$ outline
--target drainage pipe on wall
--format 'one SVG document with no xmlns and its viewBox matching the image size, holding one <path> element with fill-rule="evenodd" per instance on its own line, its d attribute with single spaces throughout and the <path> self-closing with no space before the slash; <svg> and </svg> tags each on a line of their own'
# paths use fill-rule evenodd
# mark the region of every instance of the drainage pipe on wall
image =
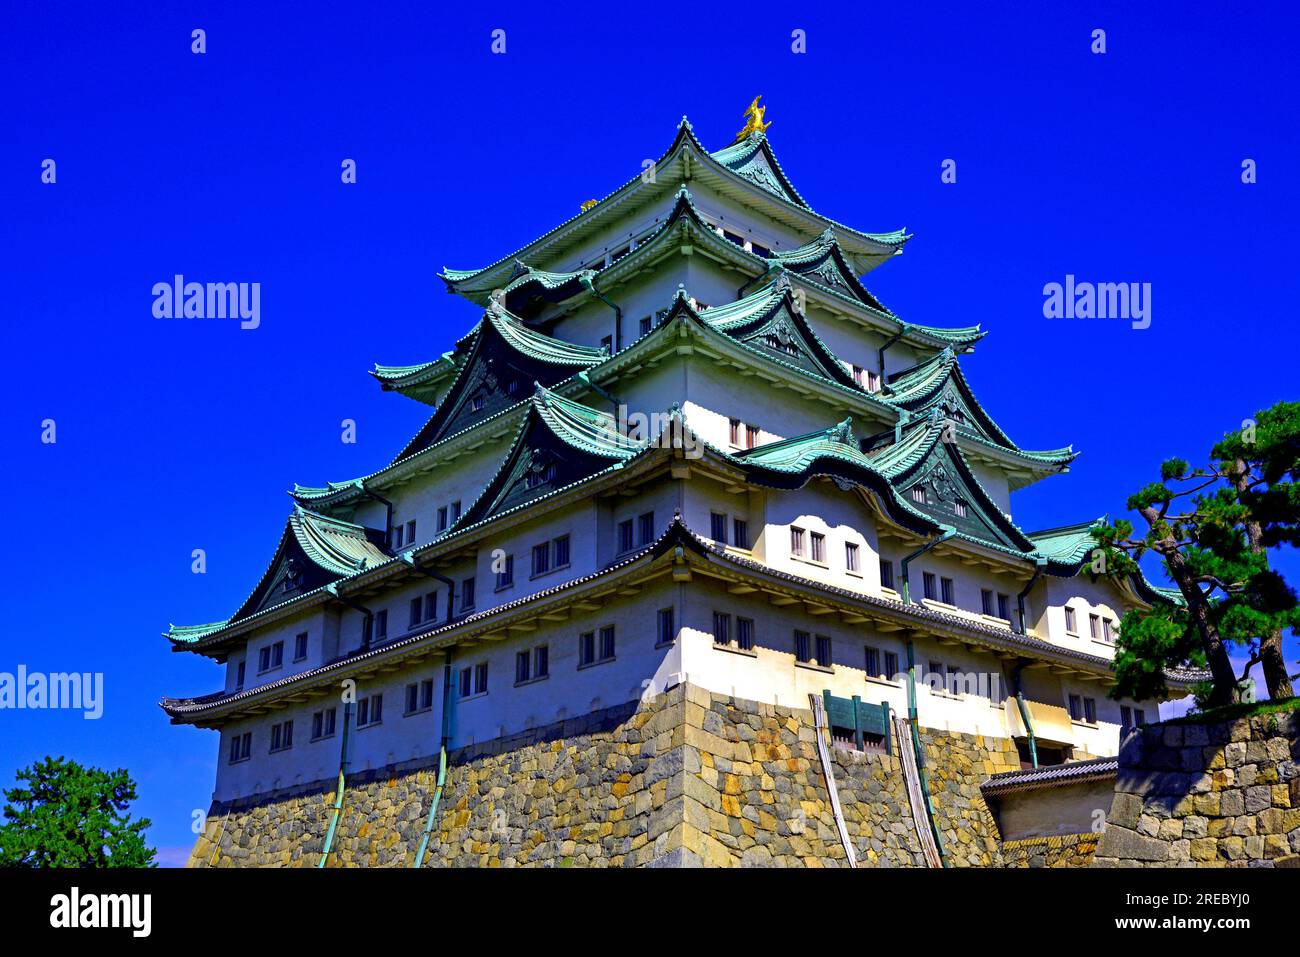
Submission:
<svg viewBox="0 0 1300 957">
<path fill-rule="evenodd" d="M 330 853 L 341 814 L 346 786 L 345 779 L 348 766 L 349 728 L 353 705 L 345 702 L 344 710 L 340 764 L 336 789 L 336 797 L 332 812 L 331 820 L 317 867 L 324 868 Z"/>
<path fill-rule="evenodd" d="M 449 706 L 451 698 L 452 652 L 448 649 L 444 669 L 444 680 L 442 714 L 442 734 L 439 759 L 439 768 L 433 797 L 418 850 L 411 864 L 412 869 L 421 867 L 435 822 L 437 812 L 445 785 L 447 765 L 447 750 L 450 739 L 450 723 Z"/>
<path fill-rule="evenodd" d="M 1033 768 L 1039 768 L 1038 757 L 1036 747 L 1036 738 L 1030 715 L 1023 692 L 1021 673 L 1027 662 L 1023 659 L 1019 659 L 1015 665 L 1012 673 L 1015 684 L 1015 695 L 1019 713 L 1027 735 L 1029 749 Z"/>
<path fill-rule="evenodd" d="M 906 646 L 908 669 L 908 720 L 911 733 L 914 756 L 923 795 L 928 822 L 941 861 L 944 867 L 951 866 L 944 852 L 942 836 L 937 825 L 920 738 L 916 692 L 914 644 L 909 633 Z"/>
</svg>

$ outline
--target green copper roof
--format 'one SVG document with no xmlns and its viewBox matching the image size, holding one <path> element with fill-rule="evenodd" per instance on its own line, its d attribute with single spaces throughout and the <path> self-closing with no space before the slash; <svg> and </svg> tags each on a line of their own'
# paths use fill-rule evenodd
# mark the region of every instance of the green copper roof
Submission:
<svg viewBox="0 0 1300 957">
<path fill-rule="evenodd" d="M 289 526 L 305 554 L 322 568 L 341 576 L 365 570 L 386 562 L 391 559 L 371 538 L 374 532 L 362 526 L 332 518 L 309 511 L 300 506 L 295 508 L 289 519 Z"/>
<path fill-rule="evenodd" d="M 1106 515 L 1100 518 L 1086 522 L 1028 533 L 1028 537 L 1033 541 L 1039 552 L 1048 558 L 1064 565 L 1076 565 L 1084 561 L 1098 545 L 1091 533 L 1092 528 L 1106 521 Z"/>
<path fill-rule="evenodd" d="M 843 225 L 813 211 L 789 183 L 763 135 L 712 154 L 698 140 L 684 117 L 671 146 L 655 163 L 656 176 L 649 180 L 638 174 L 591 207 L 566 220 L 528 244 L 488 266 L 473 270 L 443 269 L 439 274 L 452 292 L 460 292 L 463 283 L 476 293 L 508 281 L 507 268 L 520 261 L 536 260 L 540 253 L 552 262 L 573 251 L 585 237 L 605 223 L 633 194 L 647 190 L 656 193 L 682 185 L 688 177 L 695 178 L 703 168 L 772 196 L 778 204 L 798 211 L 797 222 L 820 221 L 819 231 L 829 225 L 862 247 L 863 254 L 882 261 L 895 253 L 909 237 L 904 231 L 868 234 Z M 690 167 L 677 162 L 687 151 L 699 161 L 691 160 Z M 758 182 L 769 177 L 772 183 Z"/>
<path fill-rule="evenodd" d="M 533 407 L 541 419 L 555 435 L 568 445 L 598 456 L 626 460 L 647 446 L 644 441 L 619 433 L 614 416 L 561 396 L 556 392 L 538 385 L 532 400 Z"/>
<path fill-rule="evenodd" d="M 873 464 L 860 451 L 858 442 L 853 433 L 851 419 L 846 419 L 837 425 L 827 429 L 766 444 L 736 454 L 735 458 L 772 469 L 793 473 L 803 473 L 818 458 L 830 456 L 871 469 Z"/>
<path fill-rule="evenodd" d="M 1062 468 L 1078 456 L 1070 447 L 1045 450 L 1030 450 L 1021 448 L 1001 429 L 978 401 L 965 377 L 953 347 L 948 347 L 910 369 L 893 374 L 880 393 L 883 400 L 912 416 L 926 416 L 937 410 L 954 422 L 958 431 L 963 437 L 981 440 L 992 447 L 1001 449 L 1034 464 L 1051 468 Z"/>
<path fill-rule="evenodd" d="M 171 625 L 164 636 L 173 642 L 179 644 L 191 644 L 197 642 L 208 635 L 226 626 L 229 620 L 224 620 L 217 622 L 186 626 Z"/>
<path fill-rule="evenodd" d="M 296 505 L 287 521 L 270 563 L 254 588 L 235 614 L 225 621 L 206 625 L 172 627 L 166 636 L 174 643 L 182 645 L 193 644 L 257 613 L 293 600 L 318 589 L 327 583 L 372 569 L 392 560 L 381 546 L 382 532 L 319 514 Z"/>
<path fill-rule="evenodd" d="M 608 349 L 579 345 L 546 335 L 528 327 L 498 304 L 494 302 L 489 304 L 484 320 L 490 323 L 506 342 L 517 351 L 538 361 L 552 364 L 591 367 L 609 357 Z"/>
</svg>

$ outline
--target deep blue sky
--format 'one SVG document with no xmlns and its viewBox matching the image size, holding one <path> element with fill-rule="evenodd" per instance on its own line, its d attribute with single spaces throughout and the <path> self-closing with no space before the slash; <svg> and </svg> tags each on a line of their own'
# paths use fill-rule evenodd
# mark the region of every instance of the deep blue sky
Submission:
<svg viewBox="0 0 1300 957">
<path fill-rule="evenodd" d="M 1026 529 L 1114 513 L 1166 455 L 1194 456 L 1256 409 L 1295 395 L 1297 155 L 1296 17 L 1268 4 L 1138 10 L 1122 3 L 1056 12 L 1026 5 L 856 4 L 840 12 L 797 13 L 798 4 L 564 5 L 561 12 L 494 4 L 487 14 L 422 4 L 319 4 L 285 11 L 246 4 L 84 6 L 10 3 L 0 29 L 0 262 L 5 283 L 3 429 L 10 519 L 0 570 L 8 594 L 0 670 L 104 671 L 108 688 L 103 720 L 56 712 L 0 712 L 0 781 L 46 752 L 133 771 L 153 839 L 172 860 L 189 848 L 191 812 L 209 805 L 216 734 L 168 725 L 156 699 L 217 688 L 216 666 L 168 651 L 160 630 L 229 615 L 268 562 L 289 506 L 287 487 L 355 477 L 386 463 L 425 419 L 425 407 L 379 391 L 367 368 L 435 357 L 476 320 L 475 308 L 444 293 L 437 268 L 481 266 L 512 251 L 634 175 L 668 145 L 683 112 L 709 148 L 728 144 L 754 94 L 764 94 L 772 144 L 812 207 L 863 230 L 912 229 L 906 253 L 869 276 L 868 285 L 902 317 L 936 325 L 982 322 L 991 333 L 965 367 L 984 404 L 1022 446 L 1081 448 L 1073 473 L 1017 495 L 1014 517 Z M 262 328 L 152 318 L 150 287 L 179 272 L 196 279 L 262 283 Z M 1069 273 L 1086 280 L 1152 282 L 1153 325 L 1143 332 L 1116 321 L 1043 319 L 1042 286 Z M 507 30 L 507 55 L 489 54 L 490 30 Z M 208 574 L 190 574 L 191 549 L 207 549 Z M 358 185 L 340 184 L 342 159 L 358 161 Z M 339 442 L 341 419 L 358 421 L 358 444 Z M 207 29 L 208 53 L 190 53 L 192 28 Z M 1258 184 L 1240 183 L 1242 159 L 1258 161 Z M 958 161 L 958 184 L 940 184 L 943 159 Z M 57 420 L 57 445 L 39 443 L 44 418 Z M 1107 54 L 1089 52 L 1091 30 L 1107 30 Z M 794 28 L 807 30 L 807 55 L 789 52 Z M 57 184 L 40 184 L 43 159 L 57 160 Z"/>
</svg>

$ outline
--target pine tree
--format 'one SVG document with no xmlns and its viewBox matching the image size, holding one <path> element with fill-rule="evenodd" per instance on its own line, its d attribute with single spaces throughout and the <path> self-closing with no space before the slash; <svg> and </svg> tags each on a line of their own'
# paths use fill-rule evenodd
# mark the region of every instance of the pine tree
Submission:
<svg viewBox="0 0 1300 957">
<path fill-rule="evenodd" d="M 136 797 L 135 785 L 125 768 L 112 771 L 84 767 L 74 761 L 50 757 L 16 773 L 17 786 L 5 791 L 4 824 L 0 826 L 0 866 L 24 868 L 51 867 L 151 867 L 156 851 L 146 846 L 143 833 L 152 823 L 147 819 L 131 821 L 126 808 Z"/>
<path fill-rule="evenodd" d="M 1165 691 L 1164 668 L 1190 665 L 1211 670 L 1211 684 L 1200 697 L 1210 706 L 1232 703 L 1254 664 L 1263 663 L 1270 698 L 1291 697 L 1292 689 L 1282 654 L 1282 633 L 1300 626 L 1300 611 L 1294 591 L 1269 564 L 1268 548 L 1300 544 L 1300 403 L 1279 403 L 1247 421 L 1241 431 L 1229 433 L 1211 449 L 1206 466 L 1193 469 L 1181 458 L 1164 461 L 1159 479 L 1130 496 L 1126 507 L 1143 517 L 1146 532 L 1135 536 L 1131 522 L 1120 520 L 1093 529 L 1100 546 L 1092 571 L 1117 576 L 1133 574 L 1141 557 L 1150 551 L 1158 555 L 1183 601 L 1129 612 L 1122 619 L 1116 654 L 1116 696 L 1151 697 Z M 1247 648 L 1249 658 L 1240 676 L 1234 674 L 1228 652 L 1237 645 Z"/>
</svg>

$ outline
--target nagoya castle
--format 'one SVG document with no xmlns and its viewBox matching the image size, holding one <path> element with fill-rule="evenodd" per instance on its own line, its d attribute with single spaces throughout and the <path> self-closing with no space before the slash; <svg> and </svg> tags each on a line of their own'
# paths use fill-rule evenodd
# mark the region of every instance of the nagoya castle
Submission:
<svg viewBox="0 0 1300 957">
<path fill-rule="evenodd" d="M 440 273 L 448 291 L 464 300 L 464 337 L 371 371 L 380 389 L 432 410 L 412 440 L 367 476 L 293 488 L 293 505 L 265 570 L 226 621 L 170 627 L 170 646 L 220 663 L 225 677 L 215 692 L 161 701 L 169 719 L 219 734 L 213 804 L 191 866 L 574 866 L 711 865 L 1000 866 L 1005 854 L 988 782 L 1005 791 L 1049 767 L 1083 781 L 1103 773 L 1125 730 L 1157 719 L 1158 701 L 1111 700 L 1114 637 L 1124 611 L 1169 598 L 1140 578 L 1122 581 L 1090 575 L 1093 516 L 1062 514 L 1060 527 L 1026 532 L 1014 522 L 1013 493 L 1070 468 L 1072 449 L 1023 449 L 979 402 L 960 365 L 985 332 L 893 313 L 862 278 L 904 251 L 907 232 L 860 232 L 812 209 L 778 161 L 757 98 L 730 144 L 710 151 L 684 118 L 667 150 L 627 183 L 489 265 Z M 1169 687 L 1185 693 L 1197 674 L 1174 673 Z"/>
</svg>

